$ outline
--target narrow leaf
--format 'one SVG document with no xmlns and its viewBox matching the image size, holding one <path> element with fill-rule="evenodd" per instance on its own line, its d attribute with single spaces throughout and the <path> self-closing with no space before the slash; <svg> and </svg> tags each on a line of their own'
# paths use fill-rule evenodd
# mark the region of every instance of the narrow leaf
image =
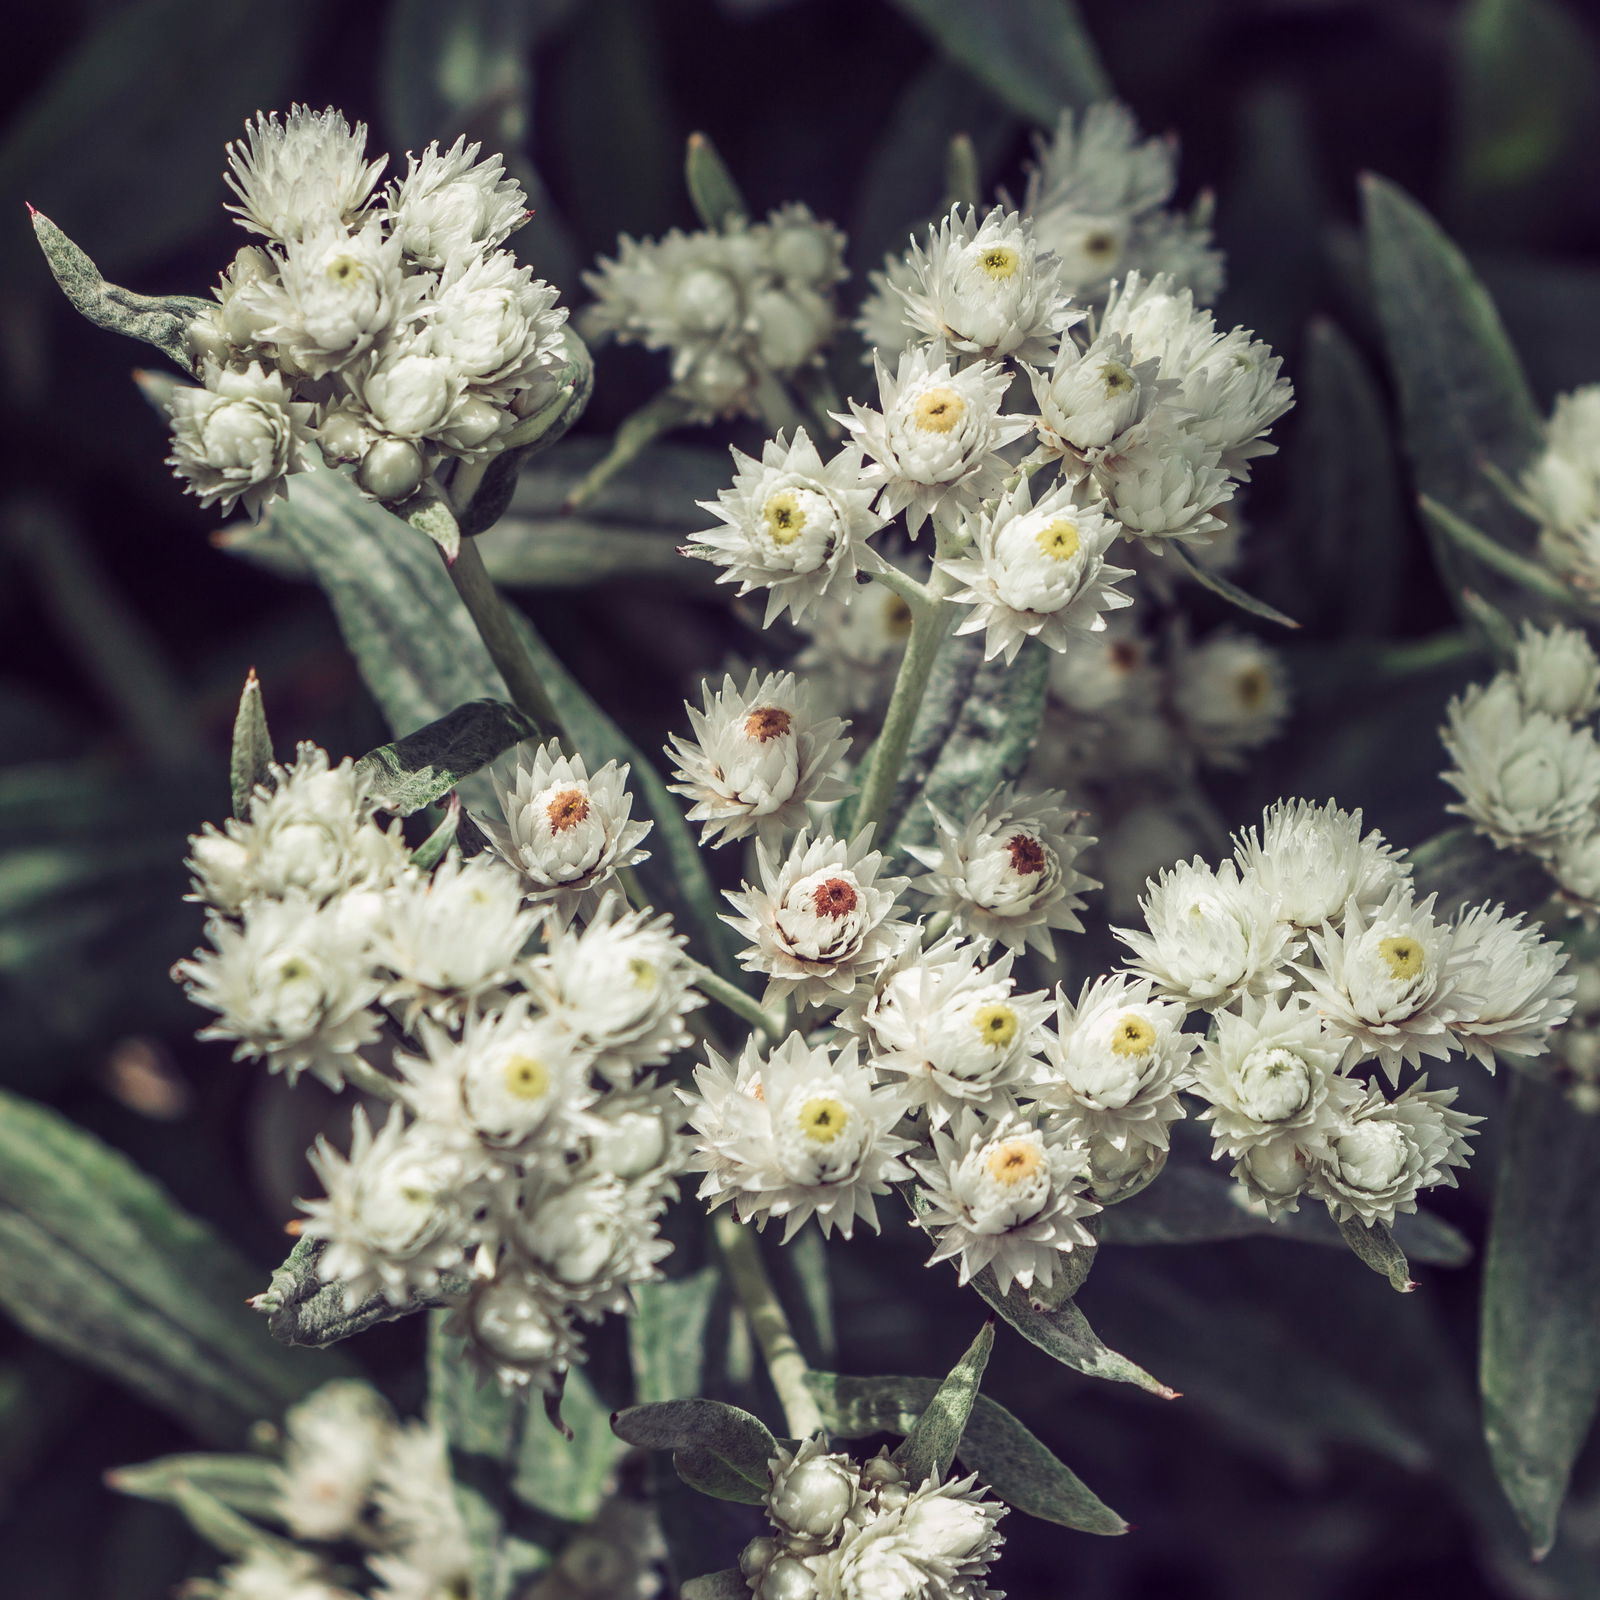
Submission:
<svg viewBox="0 0 1600 1600">
<path fill-rule="evenodd" d="M 944 1478 L 958 1452 L 994 1343 L 993 1318 L 986 1322 L 963 1357 L 939 1385 L 894 1456 L 914 1484 L 933 1477 Z"/>
<path fill-rule="evenodd" d="M 453 710 L 406 737 L 372 751 L 357 764 L 357 770 L 371 777 L 374 794 L 390 809 L 405 817 L 431 805 L 518 743 L 540 736 L 540 730 L 519 709 L 500 700 L 476 700 Z"/>
<path fill-rule="evenodd" d="M 270 1533 L 195 1484 L 178 1484 L 169 1499 L 182 1514 L 194 1531 L 223 1553 L 235 1557 L 245 1557 L 257 1551 L 268 1551 L 288 1561 L 299 1552 L 289 1539 Z"/>
<path fill-rule="evenodd" d="M 1519 555 L 1424 493 L 1419 500 L 1419 507 L 1427 523 L 1465 553 L 1543 600 L 1568 609 L 1575 607 L 1577 596 L 1548 569 Z"/>
<path fill-rule="evenodd" d="M 592 500 L 611 479 L 629 465 L 662 435 L 688 421 L 693 409 L 689 402 L 668 388 L 628 416 L 619 426 L 610 449 L 569 493 L 565 509 L 575 510 Z"/>
<path fill-rule="evenodd" d="M 256 787 L 268 781 L 273 754 L 260 683 L 255 671 L 252 667 L 247 676 L 234 723 L 230 760 L 230 779 L 233 817 L 242 819 L 247 815 L 250 798 Z"/>
<path fill-rule="evenodd" d="M 281 1520 L 283 1479 L 277 1462 L 265 1456 L 250 1454 L 192 1453 L 168 1456 L 142 1464 L 114 1469 L 106 1475 L 106 1485 L 119 1493 L 151 1501 L 178 1504 L 181 1489 L 196 1489 L 249 1519 Z"/>
<path fill-rule="evenodd" d="M 459 835 L 463 815 L 459 794 L 452 792 L 447 798 L 444 816 L 428 836 L 411 854 L 411 864 L 420 871 L 431 871 L 444 857 Z"/>
<path fill-rule="evenodd" d="M 1406 1257 L 1389 1228 L 1381 1222 L 1368 1225 L 1361 1223 L 1358 1218 L 1347 1218 L 1339 1224 L 1340 1232 L 1352 1250 L 1367 1266 L 1387 1279 L 1397 1292 L 1408 1293 L 1418 1287 L 1411 1278 Z"/>
<path fill-rule="evenodd" d="M 674 1469 L 682 1483 L 697 1493 L 711 1498 L 740 1504 L 755 1505 L 763 1503 L 766 1491 L 765 1485 L 757 1484 L 710 1450 L 698 1447 L 690 1447 L 674 1451 L 671 1458 Z"/>
<path fill-rule="evenodd" d="M 769 1482 L 768 1467 L 777 1451 L 777 1441 L 760 1419 L 742 1409 L 709 1399 L 695 1398 L 633 1406 L 612 1417 L 612 1428 L 623 1441 L 642 1448 L 707 1452 L 764 1493 Z"/>
<path fill-rule="evenodd" d="M 708 136 L 700 132 L 692 132 L 687 139 L 685 170 L 688 191 L 696 212 L 704 227 L 713 230 L 722 230 L 746 217 L 749 211 L 731 173 Z"/>
<path fill-rule="evenodd" d="M 634 1291 L 637 1309 L 627 1325 L 635 1392 L 641 1402 L 649 1403 L 692 1397 L 702 1388 L 702 1368 L 710 1312 L 723 1278 L 716 1268 L 708 1265 L 685 1277 L 638 1284 Z"/>
<path fill-rule="evenodd" d="M 1179 541 L 1173 540 L 1165 546 L 1194 581 L 1247 613 L 1290 629 L 1298 629 L 1300 624 L 1277 609 L 1245 592 L 1221 574 L 1205 566 Z"/>
</svg>

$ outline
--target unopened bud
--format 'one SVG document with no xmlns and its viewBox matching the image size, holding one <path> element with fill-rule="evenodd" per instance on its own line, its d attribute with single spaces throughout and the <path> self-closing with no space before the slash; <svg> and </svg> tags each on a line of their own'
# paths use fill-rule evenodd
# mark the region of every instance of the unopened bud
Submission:
<svg viewBox="0 0 1600 1600">
<path fill-rule="evenodd" d="M 425 472 L 421 452 L 406 440 L 380 439 L 371 446 L 362 460 L 357 476 L 361 487 L 380 501 L 393 502 L 407 498 L 420 487 Z"/>
</svg>

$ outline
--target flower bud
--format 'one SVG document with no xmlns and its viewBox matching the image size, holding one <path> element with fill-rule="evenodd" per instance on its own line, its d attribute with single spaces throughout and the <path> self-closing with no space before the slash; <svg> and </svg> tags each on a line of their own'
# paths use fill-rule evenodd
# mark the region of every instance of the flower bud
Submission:
<svg viewBox="0 0 1600 1600">
<path fill-rule="evenodd" d="M 739 297 L 735 283 L 726 273 L 710 268 L 700 268 L 685 274 L 676 287 L 674 309 L 683 327 L 693 333 L 715 334 L 729 327 L 740 315 Z"/>
<path fill-rule="evenodd" d="M 855 1501 L 857 1478 L 850 1461 L 836 1455 L 821 1455 L 805 1460 L 797 1460 L 778 1474 L 767 1503 L 774 1521 L 789 1532 L 800 1536 L 829 1541 L 836 1537 Z"/>
<path fill-rule="evenodd" d="M 458 403 L 451 415 L 449 424 L 436 435 L 447 448 L 460 451 L 474 451 L 489 443 L 509 422 L 509 413 L 478 396 L 468 396 Z"/>
<path fill-rule="evenodd" d="M 357 475 L 361 487 L 379 501 L 392 502 L 406 499 L 420 487 L 424 474 L 423 458 L 415 445 L 400 439 L 379 439 L 366 452 Z"/>
<path fill-rule="evenodd" d="M 330 464 L 358 461 L 366 454 L 372 442 L 372 433 L 356 416 L 347 411 L 330 410 L 317 428 L 316 437 L 325 459 Z"/>
<path fill-rule="evenodd" d="M 749 1541 L 740 1554 L 738 1564 L 740 1571 L 747 1579 L 759 1577 L 772 1563 L 779 1549 L 778 1541 L 770 1536 L 759 1536 Z"/>
<path fill-rule="evenodd" d="M 755 1591 L 757 1600 L 816 1600 L 818 1592 L 814 1576 L 809 1568 L 801 1561 L 789 1556 L 777 1558 L 768 1568 Z"/>
<path fill-rule="evenodd" d="M 813 321 L 789 293 L 771 288 L 755 295 L 752 310 L 756 325 L 756 345 L 761 361 L 776 371 L 790 371 L 800 366 L 815 352 L 818 332 Z"/>
</svg>

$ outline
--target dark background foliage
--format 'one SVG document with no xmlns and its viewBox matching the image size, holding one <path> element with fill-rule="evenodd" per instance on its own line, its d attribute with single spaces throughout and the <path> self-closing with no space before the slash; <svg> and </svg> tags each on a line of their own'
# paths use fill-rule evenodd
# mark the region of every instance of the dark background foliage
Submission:
<svg viewBox="0 0 1600 1600">
<path fill-rule="evenodd" d="M 127 377 L 148 354 L 79 323 L 54 293 L 26 226 L 24 198 L 51 214 L 119 281 L 144 292 L 203 292 L 241 240 L 222 210 L 222 145 L 256 109 L 332 102 L 370 123 L 378 147 L 401 149 L 466 130 L 529 161 L 545 190 L 519 250 L 581 303 L 578 269 L 617 237 L 693 223 L 680 172 L 685 135 L 708 131 L 758 209 L 800 198 L 850 231 L 858 276 L 938 204 L 946 140 L 970 131 L 988 184 L 1017 185 L 1031 130 L 1010 100 L 933 46 L 915 18 L 941 7 L 879 0 L 388 0 L 80 0 L 12 12 L 0 76 L 11 110 L 0 136 L 0 435 L 7 453 L 0 502 L 0 1083 L 50 1102 L 125 1150 L 268 1269 L 301 1177 L 299 1153 L 332 1108 L 311 1084 L 294 1098 L 190 1037 L 196 1019 L 164 974 L 197 938 L 199 915 L 183 902 L 182 836 L 226 808 L 226 736 L 244 669 L 259 668 L 276 732 L 359 753 L 384 735 L 320 598 L 213 546 L 214 518 L 181 497 L 162 464 L 165 430 Z M 1101 1541 L 1014 1517 L 1001 1581 L 1012 1595 L 1249 1600 L 1584 1595 L 1600 1593 L 1596 1473 L 1581 1469 L 1563 1543 L 1541 1574 L 1527 1564 L 1487 1469 L 1472 1392 L 1476 1273 L 1424 1268 L 1422 1291 L 1401 1301 L 1350 1257 L 1308 1245 L 1254 1242 L 1104 1251 L 1084 1303 L 1105 1338 L 1186 1394 L 1174 1404 L 1069 1374 L 1010 1337 L 988 1388 L 1026 1418 L 1138 1531 Z M 1314 318 L 1332 318 L 1381 371 L 1355 231 L 1357 174 L 1382 172 L 1435 210 L 1491 285 L 1541 397 L 1600 376 L 1600 200 L 1595 17 L 1585 8 L 1484 0 L 1084 0 L 1082 12 L 1114 85 L 1147 129 L 1181 137 L 1185 194 L 1215 188 L 1230 280 L 1219 314 L 1269 337 L 1297 376 Z M 1301 709 L 1290 734 L 1218 797 L 1231 824 L 1282 792 L 1338 797 L 1406 844 L 1436 832 L 1444 799 L 1432 730 L 1448 693 L 1469 673 L 1421 535 L 1401 504 L 1382 528 L 1309 501 L 1294 416 L 1254 490 L 1242 583 L 1308 623 L 1286 648 Z M 0 1350 L 0 1588 L 19 1596 L 152 1600 L 210 1561 L 166 1509 L 120 1501 L 100 1485 L 106 1467 L 184 1447 L 184 1431 L 158 1412 L 3 1325 Z M 652 749 L 688 680 L 747 639 L 718 609 L 658 584 L 618 580 L 582 591 L 521 596 L 580 679 Z M 969 1341 L 980 1313 L 894 1224 L 835 1256 L 840 1371 L 939 1373 Z M 583 433 L 602 437 L 662 381 L 654 358 L 607 350 Z M 366 1335 L 356 1354 L 405 1403 L 419 1347 L 414 1323 Z M 1472 1177 L 1438 1209 L 1479 1239 L 1493 1126 Z M 708 451 L 755 437 L 734 428 L 696 438 Z M 985 1 L 971 13 L 1051 12 L 1051 7 Z"/>
</svg>

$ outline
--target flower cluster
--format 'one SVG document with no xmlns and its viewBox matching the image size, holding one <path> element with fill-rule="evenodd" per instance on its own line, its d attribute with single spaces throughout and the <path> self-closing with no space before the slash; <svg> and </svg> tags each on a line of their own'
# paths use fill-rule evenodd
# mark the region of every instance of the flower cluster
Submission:
<svg viewBox="0 0 1600 1600">
<path fill-rule="evenodd" d="M 307 746 L 253 795 L 247 815 L 194 840 L 195 896 L 211 907 L 211 946 L 177 968 L 195 1000 L 219 1014 L 207 1033 L 291 1076 L 307 1070 L 335 1088 L 348 1078 L 395 1101 L 379 1129 L 357 1108 L 346 1154 L 321 1139 L 311 1158 L 326 1195 L 305 1203 L 304 1236 L 323 1243 L 316 1270 L 354 1305 L 378 1294 L 401 1306 L 419 1298 L 450 1302 L 473 1359 L 505 1385 L 554 1385 L 580 1348 L 576 1324 L 628 1307 L 630 1285 L 652 1277 L 667 1250 L 657 1227 L 681 1166 L 672 1097 L 648 1076 L 689 1041 L 684 1015 L 701 1001 L 669 919 L 623 908 L 614 875 L 637 858 L 646 825 L 630 822 L 625 769 L 610 764 L 594 774 L 550 744 L 521 759 L 512 785 L 501 787 L 502 820 L 483 819 L 496 849 L 467 858 L 449 852 L 430 872 L 415 867 L 396 827 L 383 827 L 364 771 Z"/>
<path fill-rule="evenodd" d="M 999 1600 L 985 1578 L 1002 1542 L 997 1525 L 1006 1508 L 985 1493 L 974 1477 L 946 1480 L 931 1478 L 915 1484 L 885 1450 L 862 1464 L 841 1453 L 829 1452 L 821 1437 L 809 1438 L 792 1451 L 782 1448 L 769 1465 L 770 1487 L 763 1503 L 773 1531 L 750 1540 L 740 1555 L 739 1568 L 756 1600 L 886 1600 Z"/>
<path fill-rule="evenodd" d="M 1600 385 L 1589 385 L 1558 397 L 1545 430 L 1544 448 L 1522 472 L 1513 498 L 1539 526 L 1539 551 L 1549 565 L 1588 599 L 1600 589 Z"/>
<path fill-rule="evenodd" d="M 481 462 L 505 447 L 519 420 L 553 397 L 566 317 L 554 290 L 500 246 L 528 215 L 525 195 L 497 156 L 481 158 L 478 144 L 430 145 L 380 191 L 386 158 L 366 159 L 366 129 L 335 112 L 295 106 L 285 120 L 259 115 L 228 153 L 236 220 L 264 241 L 241 249 L 187 332 L 201 386 L 177 389 L 168 403 L 174 430 L 171 464 L 202 502 L 256 513 L 313 459 L 350 469 L 363 492 L 387 503 L 405 501 L 452 461 Z"/>
</svg>

